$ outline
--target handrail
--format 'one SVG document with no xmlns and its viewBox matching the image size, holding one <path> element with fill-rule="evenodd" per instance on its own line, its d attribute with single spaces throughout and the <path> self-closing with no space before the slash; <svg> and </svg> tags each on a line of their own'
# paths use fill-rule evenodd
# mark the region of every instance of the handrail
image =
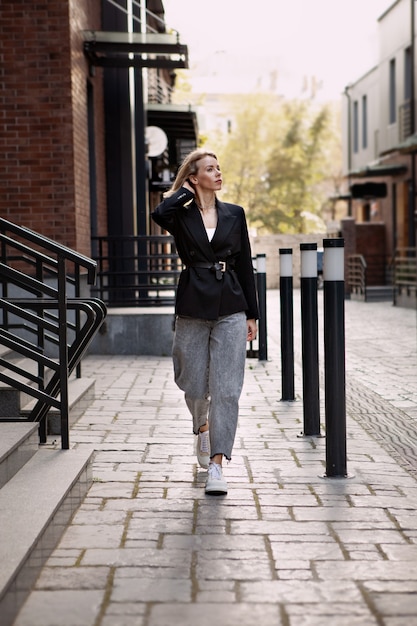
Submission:
<svg viewBox="0 0 417 626">
<path fill-rule="evenodd" d="M 417 258 L 416 248 L 406 247 L 396 249 L 393 261 L 393 281 L 395 298 L 401 294 L 411 295 L 415 297 L 417 293 Z"/>
<path fill-rule="evenodd" d="M 36 402 L 27 420 L 39 422 L 40 442 L 45 443 L 47 439 L 46 416 L 51 407 L 59 408 L 61 419 L 61 445 L 63 449 L 69 449 L 69 415 L 68 378 L 75 368 L 80 376 L 79 365 L 82 357 L 106 315 L 106 306 L 96 298 L 80 298 L 81 269 L 90 285 L 95 283 L 97 266 L 95 261 L 75 251 L 29 229 L 0 218 L 0 314 L 2 318 L 2 327 L 0 331 L 0 343 L 35 365 L 38 373 L 27 372 L 27 364 L 20 366 L 1 357 L 0 380 L 35 398 Z M 0 421 L 15 421 L 16 418 L 3 416 Z M 73 297 L 66 294 L 69 287 L 73 292 Z"/>
<path fill-rule="evenodd" d="M 53 254 L 77 265 L 84 267 L 87 271 L 88 283 L 92 285 L 95 283 L 97 265 L 94 260 L 79 253 L 70 248 L 56 242 L 28 228 L 14 224 L 3 218 L 0 218 L 0 233 L 10 232 L 21 237 L 34 244 L 41 246 L 46 250 Z M 11 240 L 17 249 L 20 244 L 14 240 Z M 49 261 L 53 264 L 55 260 L 47 257 Z M 32 254 L 34 251 L 27 248 Z M 40 252 L 39 259 L 43 256 Z"/>
<path fill-rule="evenodd" d="M 366 295 L 366 276 L 367 264 L 365 258 L 360 254 L 354 254 L 348 256 L 348 283 L 351 293 L 354 293 L 362 295 Z"/>
</svg>

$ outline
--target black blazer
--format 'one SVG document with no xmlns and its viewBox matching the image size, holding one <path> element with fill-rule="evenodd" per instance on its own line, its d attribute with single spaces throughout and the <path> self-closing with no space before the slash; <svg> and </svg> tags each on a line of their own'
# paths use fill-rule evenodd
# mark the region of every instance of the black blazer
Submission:
<svg viewBox="0 0 417 626">
<path fill-rule="evenodd" d="M 185 267 L 180 276 L 176 299 L 176 314 L 203 319 L 215 320 L 222 316 L 244 311 L 248 319 L 258 319 L 258 309 L 250 246 L 244 209 L 237 205 L 216 201 L 218 216 L 217 226 L 213 239 L 209 241 L 194 194 L 185 188 L 181 188 L 157 206 L 152 215 L 153 220 L 174 236 L 178 253 Z M 228 270 L 220 274 L 211 266 L 219 261 L 226 261 Z"/>
</svg>

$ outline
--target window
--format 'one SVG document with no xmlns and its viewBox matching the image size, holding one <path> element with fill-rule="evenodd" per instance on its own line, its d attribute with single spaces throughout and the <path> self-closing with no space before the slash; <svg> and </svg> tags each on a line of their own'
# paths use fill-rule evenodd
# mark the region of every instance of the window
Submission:
<svg viewBox="0 0 417 626">
<path fill-rule="evenodd" d="M 412 66 L 411 47 L 407 47 L 404 52 L 404 101 L 410 101 L 412 94 L 411 95 L 412 70 Z"/>
<path fill-rule="evenodd" d="M 358 105 L 358 101 L 354 101 L 353 104 L 353 152 L 356 153 L 359 151 L 359 126 Z"/>
<path fill-rule="evenodd" d="M 389 64 L 389 123 L 393 125 L 396 121 L 396 66 L 395 59 L 392 59 Z"/>
<path fill-rule="evenodd" d="M 362 101 L 362 148 L 365 149 L 368 147 L 368 138 L 367 140 L 368 132 L 368 128 L 367 119 L 368 115 L 367 108 L 367 96 L 363 94 Z"/>
</svg>

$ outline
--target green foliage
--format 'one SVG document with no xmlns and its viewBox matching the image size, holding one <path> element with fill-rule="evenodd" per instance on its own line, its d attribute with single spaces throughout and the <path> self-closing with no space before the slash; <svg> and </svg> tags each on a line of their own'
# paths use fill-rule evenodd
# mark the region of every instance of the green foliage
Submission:
<svg viewBox="0 0 417 626">
<path fill-rule="evenodd" d="M 249 223 L 261 232 L 276 233 L 304 233 L 324 229 L 321 214 L 328 197 L 334 189 L 336 179 L 340 178 L 341 162 L 340 140 L 335 112 L 327 105 L 319 106 L 313 101 L 302 100 L 286 101 L 264 93 L 240 98 L 240 103 L 232 116 L 234 120 L 230 134 L 217 140 L 216 149 L 224 175 L 223 199 L 240 204 L 246 208 Z"/>
</svg>

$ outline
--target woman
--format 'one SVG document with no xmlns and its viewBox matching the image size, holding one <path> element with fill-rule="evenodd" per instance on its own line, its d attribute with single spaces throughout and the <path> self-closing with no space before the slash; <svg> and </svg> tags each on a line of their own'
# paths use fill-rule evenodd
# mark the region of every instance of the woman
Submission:
<svg viewBox="0 0 417 626">
<path fill-rule="evenodd" d="M 209 469 L 205 491 L 209 494 L 227 494 L 227 485 L 222 472 L 223 456 L 230 461 L 238 420 L 238 405 L 243 383 L 247 341 L 255 340 L 257 330 L 258 310 L 250 247 L 244 210 L 239 206 L 219 201 L 216 196 L 222 185 L 222 175 L 215 153 L 199 149 L 190 153 L 180 167 L 174 183 L 152 215 L 154 221 L 173 235 L 179 255 L 185 267 L 181 274 L 177 290 L 175 313 L 176 317 L 173 351 L 175 381 L 185 394 L 185 400 L 193 419 L 193 431 L 197 438 L 197 458 L 201 467 Z"/>
</svg>

